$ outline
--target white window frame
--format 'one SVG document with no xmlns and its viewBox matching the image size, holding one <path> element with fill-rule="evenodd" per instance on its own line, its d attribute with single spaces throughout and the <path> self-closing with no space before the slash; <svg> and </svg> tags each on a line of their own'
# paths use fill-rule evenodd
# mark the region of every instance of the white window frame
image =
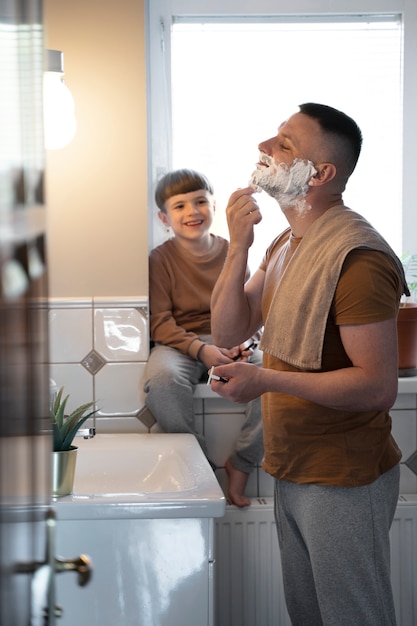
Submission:
<svg viewBox="0 0 417 626">
<path fill-rule="evenodd" d="M 397 14 L 402 17 L 403 31 L 403 179 L 402 206 L 402 251 L 417 253 L 416 181 L 417 169 L 417 0 L 219 0 L 145 0 L 146 22 L 148 133 L 148 205 L 150 209 L 149 230 L 150 249 L 160 242 L 160 225 L 154 210 L 154 185 L 161 175 L 171 168 L 172 138 L 171 118 L 170 51 L 171 28 L 174 17 L 196 17 L 231 16 L 238 18 L 248 16 L 290 16 L 311 15 L 319 17 L 345 15 L 372 15 Z M 388 136 L 386 153 L 380 157 L 390 159 L 390 146 Z"/>
</svg>

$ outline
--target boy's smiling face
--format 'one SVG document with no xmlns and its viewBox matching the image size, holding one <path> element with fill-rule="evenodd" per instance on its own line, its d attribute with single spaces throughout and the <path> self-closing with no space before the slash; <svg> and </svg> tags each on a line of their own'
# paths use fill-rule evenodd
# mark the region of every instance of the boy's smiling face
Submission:
<svg viewBox="0 0 417 626">
<path fill-rule="evenodd" d="M 166 200 L 165 205 L 165 212 L 161 211 L 157 214 L 165 227 L 171 228 L 176 237 L 195 240 L 203 237 L 207 235 L 212 224 L 215 208 L 215 202 L 213 196 L 206 190 L 201 189 L 196 191 L 175 195 Z"/>
</svg>

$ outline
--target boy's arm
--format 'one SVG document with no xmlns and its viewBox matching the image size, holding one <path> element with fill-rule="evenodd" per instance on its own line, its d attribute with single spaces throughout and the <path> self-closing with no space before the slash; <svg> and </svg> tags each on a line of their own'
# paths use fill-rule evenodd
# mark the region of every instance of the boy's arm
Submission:
<svg viewBox="0 0 417 626">
<path fill-rule="evenodd" d="M 158 256 L 151 254 L 149 261 L 149 284 L 150 306 L 150 331 L 151 339 L 156 342 L 178 349 L 182 353 L 187 354 L 197 359 L 198 352 L 204 344 L 195 333 L 187 331 L 182 327 L 177 324 L 172 312 L 172 300 L 170 294 L 172 288 L 170 279 L 165 269 Z"/>
</svg>

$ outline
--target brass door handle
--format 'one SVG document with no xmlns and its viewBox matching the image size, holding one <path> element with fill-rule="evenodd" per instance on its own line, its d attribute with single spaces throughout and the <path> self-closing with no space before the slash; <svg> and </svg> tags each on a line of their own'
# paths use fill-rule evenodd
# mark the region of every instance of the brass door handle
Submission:
<svg viewBox="0 0 417 626">
<path fill-rule="evenodd" d="M 89 557 L 83 554 L 79 555 L 81 556 L 71 559 L 67 559 L 55 558 L 55 571 L 58 573 L 70 571 L 74 571 L 78 572 L 78 582 L 79 586 L 85 586 L 89 581 L 91 577 L 92 571 L 91 561 Z"/>
<path fill-rule="evenodd" d="M 49 509 L 46 516 L 46 551 L 45 560 L 20 563 L 15 564 L 14 572 L 32 575 L 32 606 L 31 625 L 36 626 L 55 626 L 57 618 L 61 617 L 64 609 L 56 604 L 54 575 L 61 572 L 74 571 L 78 573 L 78 586 L 85 586 L 90 580 L 93 568 L 90 558 L 83 554 L 71 559 L 64 559 L 55 557 L 55 535 L 56 517 L 54 509 Z"/>
</svg>

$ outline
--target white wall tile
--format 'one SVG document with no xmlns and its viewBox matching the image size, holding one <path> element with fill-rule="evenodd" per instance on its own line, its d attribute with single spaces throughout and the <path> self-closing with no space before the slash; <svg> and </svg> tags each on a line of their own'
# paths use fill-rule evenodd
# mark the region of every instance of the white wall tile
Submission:
<svg viewBox="0 0 417 626">
<path fill-rule="evenodd" d="M 95 376 L 95 390 L 97 402 L 99 409 L 97 416 L 122 415 L 127 416 L 137 414 L 144 404 L 144 396 L 141 383 L 145 366 L 145 363 L 107 363 Z"/>
<path fill-rule="evenodd" d="M 101 417 L 96 419 L 96 432 L 101 434 L 106 433 L 141 433 L 145 434 L 149 432 L 147 427 L 135 417 L 113 416 L 109 418 Z"/>
<path fill-rule="evenodd" d="M 218 399 L 220 398 L 219 394 L 218 394 L 212 390 L 211 386 L 210 386 L 206 384 L 198 384 L 195 389 L 194 397 L 197 398 L 214 398 Z"/>
<path fill-rule="evenodd" d="M 71 364 L 50 364 L 50 378 L 54 381 L 58 388 L 64 387 L 64 395 L 70 395 L 67 405 L 67 409 L 72 410 L 83 404 L 94 400 L 94 391 L 93 378 L 89 372 L 87 372 L 83 366 L 79 364 Z"/>
<path fill-rule="evenodd" d="M 416 412 L 413 410 L 403 410 L 397 411 L 391 411 L 392 423 L 392 434 L 403 454 L 402 461 L 406 461 L 417 448 L 417 433 Z"/>
<path fill-rule="evenodd" d="M 215 397 L 209 398 L 204 399 L 204 413 L 237 413 L 241 412 L 244 413 L 246 409 L 246 404 L 236 403 L 216 395 Z"/>
<path fill-rule="evenodd" d="M 93 333 L 92 308 L 71 308 L 67 309 L 61 308 L 52 308 L 49 312 L 49 325 L 50 359 L 50 363 L 72 363 L 79 362 L 93 349 Z"/>
<path fill-rule="evenodd" d="M 390 412 L 392 414 L 392 410 L 401 409 L 415 409 L 417 405 L 416 402 L 416 398 L 417 398 L 416 394 L 408 393 L 402 393 L 397 396 L 394 406 Z"/>
<path fill-rule="evenodd" d="M 147 320 L 143 314 L 138 310 L 134 308 L 96 308 L 94 311 L 94 349 L 102 355 L 106 360 L 111 362 L 132 361 L 146 361 L 148 357 L 149 348 L 148 325 Z"/>
</svg>

